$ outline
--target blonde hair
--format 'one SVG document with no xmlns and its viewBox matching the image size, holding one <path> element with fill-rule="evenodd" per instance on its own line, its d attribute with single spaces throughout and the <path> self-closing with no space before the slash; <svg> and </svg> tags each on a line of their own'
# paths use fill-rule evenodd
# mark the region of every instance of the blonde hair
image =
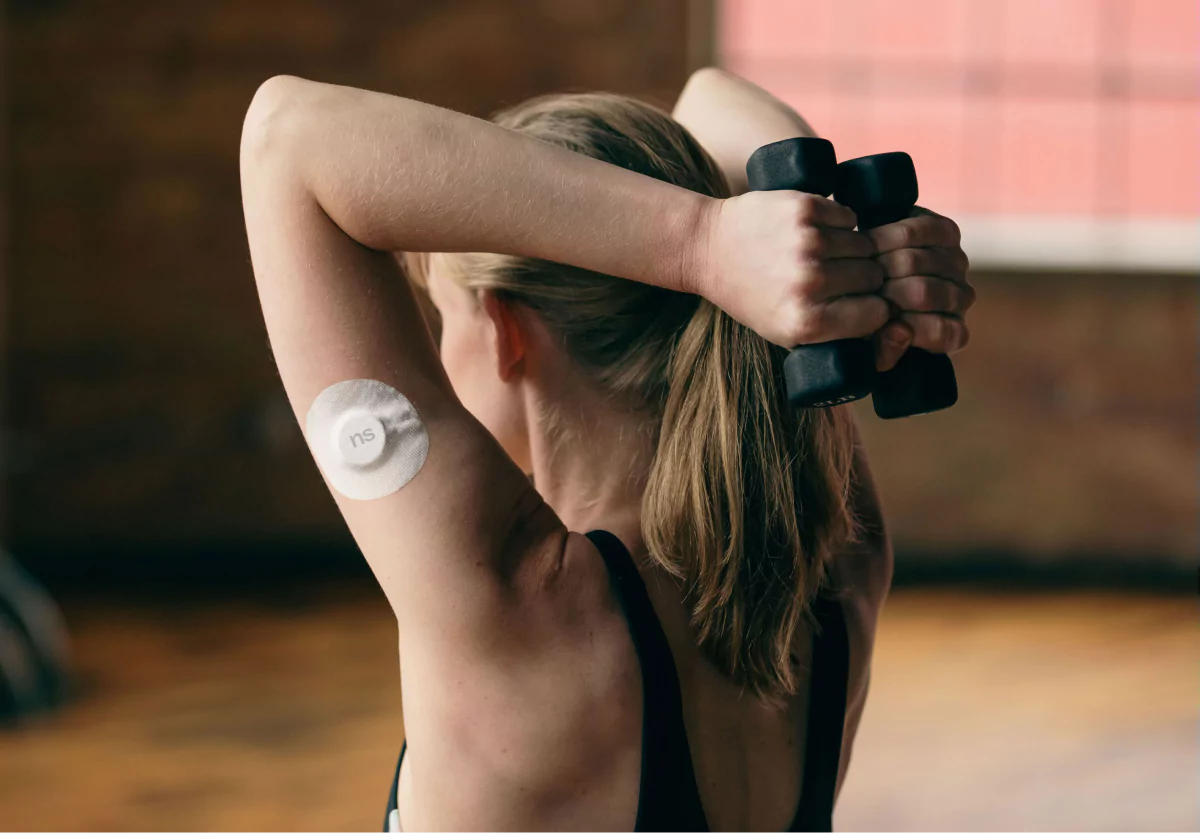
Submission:
<svg viewBox="0 0 1201 833">
<path fill-rule="evenodd" d="M 537 314 L 596 388 L 632 412 L 646 415 L 657 443 L 642 502 L 642 533 L 652 561 L 684 583 L 695 638 L 705 656 L 737 683 L 768 699 L 778 699 L 798 691 L 793 642 L 822 580 L 829 551 L 852 534 L 849 500 L 853 434 L 846 409 L 793 410 L 784 397 L 781 367 L 786 351 L 768 342 L 703 299 L 552 262 L 492 254 L 442 255 L 453 278 L 473 290 L 490 290 L 507 303 L 522 305 Z M 715 198 L 729 197 L 728 186 L 716 164 L 685 128 L 659 109 L 625 96 L 596 93 L 539 97 L 497 114 L 496 123 L 548 142 Z M 429 262 L 421 255 L 406 257 L 411 276 L 421 282 Z"/>
</svg>

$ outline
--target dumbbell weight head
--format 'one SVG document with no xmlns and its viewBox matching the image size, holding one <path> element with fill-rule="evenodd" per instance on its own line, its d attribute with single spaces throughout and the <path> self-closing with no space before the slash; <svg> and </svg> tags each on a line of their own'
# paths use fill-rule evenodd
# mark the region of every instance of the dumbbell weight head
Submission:
<svg viewBox="0 0 1201 833">
<path fill-rule="evenodd" d="M 948 408 L 956 404 L 958 397 L 957 381 L 951 359 L 945 354 L 927 352 L 918 348 L 909 348 L 891 370 L 879 374 L 872 394 L 873 408 L 881 419 L 894 419 L 924 414 Z"/>
<path fill-rule="evenodd" d="M 804 137 L 784 140 L 766 145 L 757 149 L 748 161 L 746 168 L 750 190 L 759 191 L 782 190 L 793 190 L 828 197 L 835 190 L 837 173 L 837 159 L 832 143 L 824 139 L 813 137 Z"/>
<path fill-rule="evenodd" d="M 866 339 L 843 339 L 834 341 L 800 346 L 792 350 L 782 363 L 786 390 L 790 403 L 795 407 L 830 407 L 855 401 L 863 398 L 873 391 L 878 374 L 875 369 L 873 347 Z"/>
<path fill-rule="evenodd" d="M 833 193 L 836 201 L 852 209 L 856 214 L 860 230 L 864 231 L 908 217 L 918 198 L 918 186 L 915 168 L 910 156 L 903 152 L 890 152 L 867 156 L 845 161 L 838 165 L 835 187 Z"/>
</svg>

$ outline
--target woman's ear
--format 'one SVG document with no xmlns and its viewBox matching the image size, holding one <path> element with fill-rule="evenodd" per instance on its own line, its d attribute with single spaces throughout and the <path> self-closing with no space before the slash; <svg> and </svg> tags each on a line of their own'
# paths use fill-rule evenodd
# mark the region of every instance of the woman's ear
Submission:
<svg viewBox="0 0 1201 833">
<path fill-rule="evenodd" d="M 497 373 L 502 382 L 509 382 L 515 379 L 524 369 L 526 341 L 521 319 L 510 304 L 498 298 L 493 290 L 481 290 L 480 295 L 480 303 L 489 320 L 497 363 Z"/>
</svg>

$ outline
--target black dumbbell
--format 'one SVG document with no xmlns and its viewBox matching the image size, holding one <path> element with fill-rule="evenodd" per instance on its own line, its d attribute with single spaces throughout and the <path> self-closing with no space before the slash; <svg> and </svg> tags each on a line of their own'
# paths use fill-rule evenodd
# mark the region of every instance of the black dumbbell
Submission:
<svg viewBox="0 0 1201 833">
<path fill-rule="evenodd" d="M 883 418 L 894 418 L 935 411 L 952 405 L 958 397 L 953 368 L 946 356 L 911 348 L 893 370 L 883 374 L 876 373 L 871 343 L 864 339 L 847 339 L 796 347 L 783 363 L 787 392 L 792 405 L 800 407 L 824 407 L 854 401 L 872 392 L 875 411 Z M 751 190 L 797 190 L 824 196 L 830 195 L 856 212 L 862 231 L 907 217 L 917 200 L 917 180 L 911 158 L 905 153 L 877 154 L 837 164 L 832 144 L 823 139 L 806 137 L 785 140 L 760 147 L 746 164 Z"/>
<path fill-rule="evenodd" d="M 786 391 L 790 402 L 796 407 L 826 407 L 861 399 L 872 391 L 876 378 L 873 349 L 869 341 L 862 339 L 845 339 L 821 343 L 802 345 L 793 349 L 783 363 Z M 805 137 L 784 140 L 760 147 L 749 159 L 746 168 L 750 190 L 794 190 L 827 197 L 833 193 L 837 184 L 838 168 L 833 145 L 826 139 Z"/>
<path fill-rule="evenodd" d="M 918 197 L 918 184 L 912 159 L 904 152 L 892 152 L 856 158 L 839 164 L 834 192 L 835 200 L 855 211 L 861 232 L 909 217 Z M 931 353 L 918 348 L 909 348 L 892 370 L 877 374 L 872 393 L 873 407 L 879 418 L 890 419 L 928 413 L 950 407 L 957 402 L 957 384 L 953 365 L 947 355 Z"/>
</svg>

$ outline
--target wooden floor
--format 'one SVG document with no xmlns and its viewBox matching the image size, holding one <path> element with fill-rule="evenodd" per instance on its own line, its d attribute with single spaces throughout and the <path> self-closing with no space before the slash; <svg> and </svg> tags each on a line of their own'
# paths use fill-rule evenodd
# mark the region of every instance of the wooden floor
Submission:
<svg viewBox="0 0 1201 833">
<path fill-rule="evenodd" d="M 377 830 L 402 732 L 393 622 L 378 592 L 347 585 L 302 589 L 264 600 L 139 602 L 65 600 L 81 676 L 79 695 L 66 710 L 0 738 L 0 828 L 36 830 Z M 842 829 L 941 830 L 1198 830 L 1198 606 L 1195 598 L 1089 594 L 991 594 L 945 591 L 905 591 L 894 594 L 883 621 L 869 706 L 835 823 Z"/>
</svg>

